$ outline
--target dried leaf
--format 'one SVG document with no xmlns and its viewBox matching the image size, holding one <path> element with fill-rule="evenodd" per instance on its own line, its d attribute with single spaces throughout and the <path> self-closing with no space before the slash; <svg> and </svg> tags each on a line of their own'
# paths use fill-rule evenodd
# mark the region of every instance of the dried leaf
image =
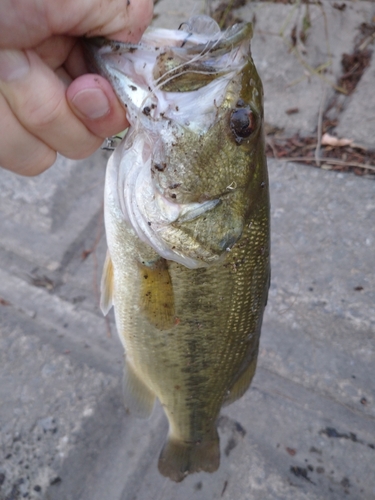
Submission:
<svg viewBox="0 0 375 500">
<path fill-rule="evenodd" d="M 335 147 L 351 146 L 353 144 L 353 140 L 351 139 L 344 138 L 340 139 L 327 133 L 324 133 L 322 137 L 321 144 L 330 146 Z"/>
</svg>

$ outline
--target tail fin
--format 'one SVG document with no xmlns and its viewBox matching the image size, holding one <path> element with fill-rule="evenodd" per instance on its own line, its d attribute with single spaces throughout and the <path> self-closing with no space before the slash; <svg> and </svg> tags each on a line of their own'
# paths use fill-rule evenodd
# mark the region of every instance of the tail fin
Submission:
<svg viewBox="0 0 375 500">
<path fill-rule="evenodd" d="M 212 473 L 218 469 L 220 464 L 220 453 L 219 436 L 215 427 L 213 432 L 207 437 L 200 442 L 193 443 L 171 438 L 168 439 L 161 452 L 158 465 L 159 471 L 163 476 L 167 477 L 176 482 L 182 481 L 188 474 L 203 471 Z"/>
</svg>

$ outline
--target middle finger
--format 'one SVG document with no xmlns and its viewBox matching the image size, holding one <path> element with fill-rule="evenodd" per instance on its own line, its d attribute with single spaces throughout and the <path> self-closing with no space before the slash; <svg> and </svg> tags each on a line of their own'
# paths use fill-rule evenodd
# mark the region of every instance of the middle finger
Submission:
<svg viewBox="0 0 375 500">
<path fill-rule="evenodd" d="M 15 55 L 8 65 L 8 81 L 0 80 L 0 89 L 10 106 L 14 114 L 26 129 L 45 143 L 51 148 L 67 157 L 76 159 L 88 156 L 100 146 L 102 140 L 90 132 L 74 114 L 68 105 L 65 94 L 66 88 L 64 84 L 50 68 L 44 64 L 34 51 L 14 51 Z M 23 65 L 14 66 L 15 57 L 19 57 L 18 62 L 24 57 Z"/>
</svg>

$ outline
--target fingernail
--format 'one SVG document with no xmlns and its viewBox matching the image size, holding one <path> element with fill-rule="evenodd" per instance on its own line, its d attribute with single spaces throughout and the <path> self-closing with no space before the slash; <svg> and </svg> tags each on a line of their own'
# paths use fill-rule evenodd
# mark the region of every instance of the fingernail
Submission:
<svg viewBox="0 0 375 500">
<path fill-rule="evenodd" d="M 28 59 L 23 51 L 17 50 L 11 50 L 5 49 L 0 51 L 0 80 L 3 80 L 5 82 L 10 82 L 18 80 L 25 76 L 28 72 L 30 67 Z"/>
<path fill-rule="evenodd" d="M 72 102 L 79 112 L 89 119 L 93 120 L 104 117 L 106 115 L 110 112 L 110 105 L 107 97 L 104 92 L 100 89 L 96 88 L 97 89 L 88 89 L 82 90 L 76 94 L 72 100 Z"/>
</svg>

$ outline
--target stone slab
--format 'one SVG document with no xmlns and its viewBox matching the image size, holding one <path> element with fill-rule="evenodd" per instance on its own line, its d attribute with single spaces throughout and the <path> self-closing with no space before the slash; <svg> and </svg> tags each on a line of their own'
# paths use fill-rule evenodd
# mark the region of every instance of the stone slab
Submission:
<svg viewBox="0 0 375 500">
<path fill-rule="evenodd" d="M 47 290 L 33 286 L 19 278 L 11 275 L 0 269 L 0 298 L 9 305 L 1 305 L 1 317 L 10 316 L 20 313 L 27 318 L 27 327 L 36 330 L 41 326 L 40 338 L 61 353 L 69 351 L 70 357 L 74 357 L 77 363 L 84 363 L 95 369 L 112 374 L 120 374 L 123 357 L 123 350 L 114 328 L 112 327 L 113 335 L 109 337 L 105 320 L 99 311 L 95 314 L 80 307 L 80 303 L 75 304 L 61 299 L 56 295 L 51 294 Z"/>
<path fill-rule="evenodd" d="M 154 18 L 152 22 L 152 25 L 159 28 L 178 29 L 181 23 L 185 21 L 192 16 L 201 14 L 206 11 L 205 0 L 188 0 L 181 2 L 177 2 L 173 0 L 159 0 L 154 7 Z"/>
</svg>

